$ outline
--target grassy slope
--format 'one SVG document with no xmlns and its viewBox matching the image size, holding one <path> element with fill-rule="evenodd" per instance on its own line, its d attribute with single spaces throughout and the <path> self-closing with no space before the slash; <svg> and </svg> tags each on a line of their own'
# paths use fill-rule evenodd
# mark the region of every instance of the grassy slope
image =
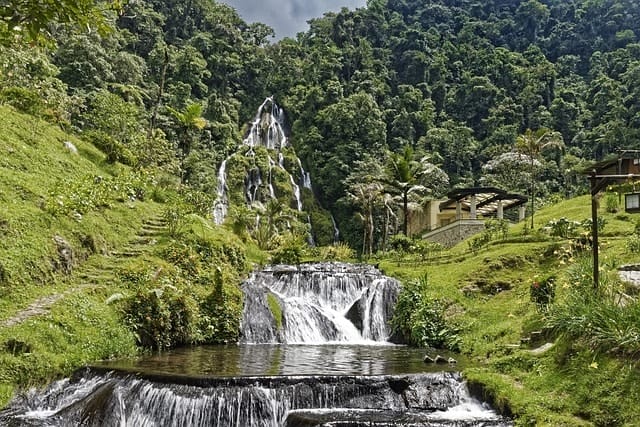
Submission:
<svg viewBox="0 0 640 427">
<path fill-rule="evenodd" d="M 0 106 L 0 262 L 3 273 L 0 282 L 0 325 L 37 299 L 65 291 L 77 289 L 53 305 L 49 314 L 34 317 L 14 326 L 0 328 L 0 405 L 10 396 L 16 384 L 38 384 L 56 376 L 64 375 L 86 362 L 112 356 L 128 356 L 136 353 L 134 336 L 122 326 L 116 312 L 103 302 L 109 293 L 108 284 L 81 278 L 75 273 L 67 275 L 53 268 L 58 255 L 53 236 L 62 236 L 73 247 L 76 267 L 86 259 L 105 258 L 81 242 L 91 239 L 99 252 L 108 252 L 122 247 L 141 226 L 143 220 L 160 214 L 162 207 L 156 203 L 136 201 L 116 202 L 107 207 L 89 211 L 79 220 L 67 215 L 54 215 L 45 208 L 51 201 L 50 194 L 62 192 L 61 185 L 89 179 L 97 175 L 105 177 L 127 171 L 103 163 L 103 155 L 91 145 L 74 138 L 47 124 Z M 78 149 L 78 154 L 70 153 L 62 144 L 70 140 Z"/>
<path fill-rule="evenodd" d="M 554 338 L 542 337 L 528 345 L 520 345 L 522 338 L 528 338 L 531 331 L 540 330 L 544 316 L 530 300 L 529 287 L 534 278 L 556 273 L 560 279 L 555 301 L 561 301 L 568 284 L 562 274 L 573 259 L 561 259 L 559 247 L 566 246 L 566 241 L 540 236 L 529 236 L 530 242 L 524 242 L 522 223 L 512 226 L 506 242 L 494 242 L 477 254 L 467 254 L 453 262 L 431 266 L 419 264 L 409 266 L 391 261 L 382 262 L 381 266 L 387 273 L 406 280 L 428 274 L 432 297 L 444 298 L 451 302 L 449 314 L 464 326 L 462 350 L 478 362 L 478 367 L 467 370 L 466 375 L 471 381 L 485 384 L 496 403 L 516 413 L 520 425 L 634 425 L 640 417 L 640 409 L 634 402 L 640 401 L 640 393 L 634 385 L 640 373 L 634 363 L 574 349 L 568 351 L 569 343 L 557 342 L 555 348 L 542 355 L 533 355 L 529 350 Z M 601 269 L 611 272 L 620 264 L 637 261 L 637 255 L 627 253 L 624 238 L 633 232 L 636 220 L 632 215 L 607 213 L 601 208 L 599 212 L 607 221 L 601 240 Z M 562 217 L 578 221 L 591 217 L 589 196 L 581 196 L 546 208 L 535 214 L 535 230 L 543 227 L 550 220 Z M 492 294 L 462 291 L 471 284 L 512 286 L 510 290 Z M 455 253 L 465 253 L 468 245 L 464 242 L 451 250 Z"/>
</svg>

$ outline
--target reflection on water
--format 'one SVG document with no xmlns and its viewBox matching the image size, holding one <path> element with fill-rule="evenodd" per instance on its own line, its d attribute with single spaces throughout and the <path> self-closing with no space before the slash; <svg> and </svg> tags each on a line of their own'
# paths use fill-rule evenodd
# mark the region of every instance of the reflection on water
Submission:
<svg viewBox="0 0 640 427">
<path fill-rule="evenodd" d="M 134 369 L 142 372 L 197 376 L 253 376 L 298 375 L 386 375 L 462 369 L 461 365 L 428 365 L 422 362 L 426 350 L 401 346 L 381 345 L 368 346 L 360 345 L 280 345 L 262 344 L 251 345 L 206 346 L 178 349 L 145 357 L 138 360 L 126 361 L 105 362 L 99 365 L 114 368 Z M 455 358 L 460 362 L 460 358 L 456 354 Z"/>
</svg>

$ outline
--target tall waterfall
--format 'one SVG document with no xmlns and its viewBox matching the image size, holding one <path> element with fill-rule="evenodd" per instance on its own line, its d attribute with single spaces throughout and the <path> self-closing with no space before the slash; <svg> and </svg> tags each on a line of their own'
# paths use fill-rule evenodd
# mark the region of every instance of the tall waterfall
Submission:
<svg viewBox="0 0 640 427">
<path fill-rule="evenodd" d="M 337 263 L 319 263 L 296 266 L 273 266 L 253 274 L 242 286 L 245 296 L 245 301 L 242 325 L 242 343 L 295 343 L 318 344 L 333 342 L 368 343 L 383 343 L 389 340 L 392 334 L 389 325 L 400 284 L 394 279 L 385 276 L 372 266 Z M 276 319 L 272 306 L 276 302 L 281 310 L 281 319 Z"/>
<path fill-rule="evenodd" d="M 300 179 L 296 180 L 292 174 L 285 168 L 283 155 L 281 150 L 288 146 L 288 140 L 284 130 L 284 112 L 276 103 L 272 96 L 265 99 L 258 109 L 251 124 L 247 134 L 238 150 L 222 162 L 219 168 L 217 177 L 218 183 L 213 209 L 213 217 L 216 224 L 222 224 L 227 214 L 229 202 L 227 183 L 227 168 L 228 160 L 235 155 L 255 156 L 254 148 L 259 146 L 278 151 L 278 165 L 289 177 L 297 210 L 302 211 L 303 207 L 300 186 L 311 189 L 311 178 L 309 173 L 305 171 L 299 158 L 295 157 L 300 170 Z M 247 172 L 244 183 L 245 201 L 249 207 L 257 200 L 258 191 L 263 182 L 261 174 L 268 172 L 257 169 L 253 169 Z M 271 177 L 271 170 L 275 165 L 269 156 L 269 180 L 267 181 L 269 197 L 275 200 L 276 196 Z"/>
</svg>

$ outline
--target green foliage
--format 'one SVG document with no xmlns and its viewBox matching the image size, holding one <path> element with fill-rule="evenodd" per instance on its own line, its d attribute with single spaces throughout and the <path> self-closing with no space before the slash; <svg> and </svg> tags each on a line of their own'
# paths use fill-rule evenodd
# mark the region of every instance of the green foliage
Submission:
<svg viewBox="0 0 640 427">
<path fill-rule="evenodd" d="M 275 320 L 277 329 L 280 330 L 282 327 L 283 316 L 282 313 L 282 309 L 278 300 L 276 296 L 271 293 L 267 293 L 267 303 L 272 314 Z"/>
<path fill-rule="evenodd" d="M 303 256 L 306 245 L 300 238 L 290 237 L 275 250 L 272 252 L 271 261 L 272 264 L 288 264 L 295 265 L 300 264 Z"/>
<path fill-rule="evenodd" d="M 482 248 L 486 246 L 495 239 L 499 238 L 504 240 L 507 235 L 509 227 L 508 221 L 501 219 L 490 219 L 485 222 L 485 228 L 482 233 L 468 240 L 468 247 L 473 253 L 477 253 Z"/>
<path fill-rule="evenodd" d="M 147 348 L 164 349 L 196 342 L 200 339 L 197 323 L 199 319 L 199 308 L 193 297 L 179 290 L 169 283 L 161 287 L 149 289 L 141 289 L 134 295 L 125 300 L 123 309 L 125 321 L 136 335 L 139 345 Z"/>
<path fill-rule="evenodd" d="M 111 207 L 115 203 L 138 200 L 144 200 L 148 178 L 141 174 L 125 173 L 116 177 L 98 175 L 79 177 L 65 177 L 59 180 L 49 194 L 44 205 L 46 211 L 54 215 L 71 215 L 76 217 L 93 211 Z"/>
<path fill-rule="evenodd" d="M 83 134 L 83 137 L 89 141 L 106 154 L 106 161 L 109 163 L 114 163 L 118 162 L 130 166 L 135 166 L 137 162 L 135 155 L 125 146 L 103 131 L 88 131 Z"/>
<path fill-rule="evenodd" d="M 428 346 L 456 351 L 459 349 L 460 339 L 459 335 L 460 329 L 453 320 L 445 318 L 446 302 L 440 299 L 431 299 L 426 293 L 429 283 L 426 275 L 418 279 L 409 281 L 403 285 L 394 310 L 394 315 L 391 322 L 394 332 L 404 337 L 410 344 L 418 346 Z"/>
<path fill-rule="evenodd" d="M 242 295 L 238 286 L 232 282 L 233 277 L 226 276 L 220 268 L 215 268 L 211 282 L 212 281 L 215 289 L 206 297 L 201 305 L 201 309 L 202 317 L 200 322 L 200 326 L 203 336 L 203 342 L 208 343 L 228 343 L 237 341 L 240 333 L 240 323 L 242 311 Z"/>
<path fill-rule="evenodd" d="M 605 196 L 605 207 L 607 212 L 612 213 L 617 213 L 619 208 L 619 195 L 615 193 L 613 193 L 607 192 Z"/>
<path fill-rule="evenodd" d="M 613 354 L 628 357 L 636 357 L 640 352 L 640 304 L 634 299 L 621 305 L 616 280 L 608 280 L 605 275 L 597 290 L 593 288 L 593 279 L 591 273 L 591 264 L 589 258 L 584 258 L 578 261 L 568 270 L 567 279 L 568 291 L 561 302 L 554 304 L 547 314 L 547 326 L 565 339 L 577 346 L 583 345 L 594 351 Z"/>
<path fill-rule="evenodd" d="M 347 261 L 353 259 L 355 255 L 355 251 L 345 243 L 341 242 L 328 246 L 324 246 L 320 247 L 318 251 L 320 259 L 327 261 Z"/>
<path fill-rule="evenodd" d="M 631 253 L 640 253 L 640 236 L 635 233 L 633 234 L 627 238 L 626 242 L 626 246 L 627 250 Z"/>
<path fill-rule="evenodd" d="M 546 226 L 550 228 L 550 235 L 556 237 L 566 238 L 571 237 L 576 235 L 580 222 L 576 221 L 569 221 L 566 217 L 562 217 L 548 222 Z"/>
<path fill-rule="evenodd" d="M 104 32 L 109 28 L 105 14 L 105 10 L 90 0 L 69 0 L 59 1 L 54 4 L 34 4 L 26 2 L 11 0 L 0 11 L 0 45 L 14 43 L 16 39 L 23 42 L 40 43 L 50 41 L 51 35 L 46 29 L 49 25 L 60 24 L 83 29 L 92 26 Z M 116 1 L 106 3 L 107 9 L 115 10 L 121 8 L 121 3 Z"/>
<path fill-rule="evenodd" d="M 543 311 L 548 309 L 549 305 L 553 302 L 555 295 L 555 276 L 551 276 L 540 280 L 534 280 L 530 286 L 530 299 L 535 303 L 539 310 Z"/>
</svg>

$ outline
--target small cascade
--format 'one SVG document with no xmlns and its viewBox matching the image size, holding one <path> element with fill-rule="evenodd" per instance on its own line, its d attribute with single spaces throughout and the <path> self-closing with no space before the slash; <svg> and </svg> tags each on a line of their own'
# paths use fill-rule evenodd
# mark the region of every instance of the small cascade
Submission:
<svg viewBox="0 0 640 427">
<path fill-rule="evenodd" d="M 296 266 L 273 266 L 253 274 L 242 286 L 245 296 L 245 305 L 242 327 L 242 341 L 249 343 L 297 343 L 318 344 L 330 342 L 386 342 L 391 336 L 389 325 L 400 284 L 395 280 L 384 276 L 372 266 L 337 263 L 319 263 Z M 281 322 L 277 322 L 270 310 L 267 300 L 269 294 L 278 301 L 282 314 Z"/>
<path fill-rule="evenodd" d="M 301 193 L 299 185 L 297 184 L 296 183 L 292 175 L 289 174 L 290 181 L 293 189 L 294 198 L 295 198 L 298 211 L 302 211 L 302 206 Z"/>
<path fill-rule="evenodd" d="M 334 230 L 334 243 L 336 243 L 340 241 L 340 232 L 337 224 L 333 215 L 331 215 L 331 219 Z"/>
<path fill-rule="evenodd" d="M 279 150 L 287 146 L 287 139 L 282 125 L 284 117 L 283 111 L 277 105 L 274 100 L 273 96 L 265 99 L 258 109 L 250 128 L 247 137 L 243 140 L 243 144 L 252 148 L 258 146 L 263 146 L 268 149 Z M 266 109 L 267 104 L 271 104 L 270 110 Z"/>
<path fill-rule="evenodd" d="M 297 161 L 301 174 L 301 182 L 303 187 L 308 189 L 312 189 L 311 177 L 309 172 L 306 172 L 302 165 L 302 163 L 300 159 L 298 157 Z"/>
<path fill-rule="evenodd" d="M 245 198 L 248 206 L 252 206 L 257 199 L 257 195 L 259 188 L 262 183 L 262 179 L 261 175 L 260 170 L 256 168 L 249 171 L 249 172 L 245 178 L 244 187 L 245 185 Z"/>
<path fill-rule="evenodd" d="M 439 373 L 393 376 L 320 376 L 260 377 L 191 377 L 160 374 L 130 373 L 122 370 L 109 372 L 101 368 L 86 368 L 76 373 L 73 378 L 56 382 L 43 392 L 34 390 L 16 399 L 5 409 L 0 412 L 0 426 L 56 426 L 118 427 L 122 426 L 149 427 L 161 426 L 166 427 L 280 427 L 342 425 L 387 426 L 391 425 L 486 426 L 511 426 L 509 422 L 471 397 L 465 384 L 458 373 Z M 465 418 L 460 418 L 460 412 L 465 412 Z"/>
<path fill-rule="evenodd" d="M 218 172 L 217 179 L 217 196 L 214 202 L 213 215 L 215 224 L 218 225 L 222 224 L 227 214 L 228 208 L 228 201 L 226 193 L 226 168 L 227 158 L 221 164 Z"/>
</svg>

